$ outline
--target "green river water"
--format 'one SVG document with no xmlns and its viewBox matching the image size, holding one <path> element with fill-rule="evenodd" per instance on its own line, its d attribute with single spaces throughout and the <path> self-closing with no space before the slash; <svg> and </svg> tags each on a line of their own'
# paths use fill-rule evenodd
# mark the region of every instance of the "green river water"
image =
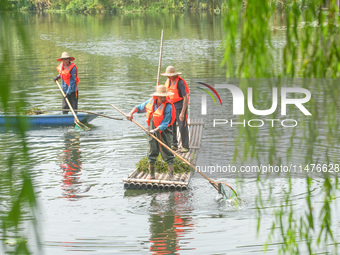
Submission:
<svg viewBox="0 0 340 255">
<path fill-rule="evenodd" d="M 277 201 L 283 198 L 282 190 L 288 187 L 288 180 L 277 178 L 264 180 L 261 191 L 264 196 L 270 196 L 274 202 L 272 206 L 261 211 L 261 232 L 257 234 L 257 213 L 255 199 L 258 191 L 256 178 L 246 178 L 241 185 L 227 174 L 209 174 L 213 179 L 224 181 L 236 188 L 242 200 L 238 205 L 216 199 L 217 194 L 207 181 L 196 174 L 191 181 L 189 189 L 181 192 L 131 191 L 124 190 L 122 180 L 132 172 L 140 158 L 146 156 L 146 135 L 131 122 L 97 118 L 91 122 L 93 130 L 85 132 L 76 131 L 71 127 L 43 128 L 27 131 L 27 139 L 32 166 L 32 171 L 39 207 L 38 220 L 41 249 L 47 255 L 102 254 L 263 254 Z M 79 108 L 95 111 L 101 111 L 110 116 L 121 117 L 109 104 L 115 104 L 127 113 L 137 104 L 146 100 L 153 91 L 156 84 L 161 30 L 164 29 L 164 40 L 162 64 L 162 73 L 168 65 L 174 65 L 191 86 L 193 96 L 200 96 L 202 91 L 194 89 L 194 81 L 203 81 L 213 85 L 225 79 L 225 68 L 220 65 L 223 59 L 223 20 L 221 16 L 204 14 L 119 15 L 21 14 L 15 17 L 10 15 L 9 20 L 18 19 L 23 21 L 23 27 L 30 39 L 32 49 L 27 55 L 15 38 L 11 41 L 14 49 L 9 65 L 14 75 L 13 83 L 23 84 L 20 89 L 13 88 L 12 100 L 16 100 L 26 93 L 27 108 L 56 109 L 61 108 L 61 94 L 52 79 L 56 74 L 57 59 L 64 50 L 76 58 L 75 62 L 79 71 Z M 212 126 L 212 117 L 207 116 L 205 122 L 201 151 L 198 155 L 198 165 L 229 164 L 234 156 L 233 144 L 237 134 L 234 129 L 225 127 L 216 129 Z M 304 178 L 293 178 L 294 207 L 296 214 L 303 214 L 305 207 L 306 184 Z M 20 147 L 13 132 L 1 132 L 1 157 L 0 168 L 12 149 Z M 331 158 L 339 157 L 340 144 L 330 147 L 319 142 L 320 156 L 315 156 L 318 163 L 326 161 L 321 152 L 327 150 Z M 302 163 L 308 145 L 297 143 L 292 161 L 297 164 Z M 316 178 L 311 190 L 316 209 L 322 200 L 319 190 L 322 181 Z M 278 253 L 279 240 L 268 241 L 267 254 Z M 336 215 L 340 206 L 335 204 L 331 206 L 334 213 L 334 229 L 339 229 L 340 222 Z M 34 254 L 39 254 L 30 229 L 28 244 Z M 284 158 L 290 142 L 281 142 L 279 156 Z M 275 47 L 281 48 L 285 37 L 278 32 L 275 39 Z M 137 122 L 145 124 L 145 115 L 134 115 Z M 222 101 L 227 102 L 231 95 L 221 93 Z M 263 147 L 263 155 L 270 153 L 270 145 Z M 72 167 L 72 174 L 64 169 Z M 334 233 L 339 241 L 339 232 Z M 201 106 L 193 104 L 196 110 Z"/>
</svg>

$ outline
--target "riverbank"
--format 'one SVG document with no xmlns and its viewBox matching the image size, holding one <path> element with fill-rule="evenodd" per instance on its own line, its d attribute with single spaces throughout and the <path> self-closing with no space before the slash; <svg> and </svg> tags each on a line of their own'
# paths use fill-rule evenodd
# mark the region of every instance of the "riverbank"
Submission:
<svg viewBox="0 0 340 255">
<path fill-rule="evenodd" d="M 0 2 L 1 10 L 6 11 L 35 12 L 43 12 L 58 13 L 62 12 L 71 13 L 82 13 L 86 14 L 105 13 L 118 13 L 122 14 L 133 13 L 178 13 L 201 12 L 213 13 L 218 14 L 227 12 L 230 7 L 228 1 L 220 0 L 157 0 L 153 1 L 139 0 L 129 0 L 125 1 L 113 0 L 57 0 L 53 1 L 45 0 L 29 0 L 25 1 L 15 0 Z M 268 4 L 275 5 L 275 10 L 282 11 L 290 10 L 294 5 L 289 1 L 270 0 Z M 243 1 L 243 7 L 247 7 L 247 1 Z M 295 3 L 301 8 L 303 8 L 302 3 Z"/>
<path fill-rule="evenodd" d="M 227 11 L 227 6 L 226 2 L 222 0 L 196 1 L 191 0 L 181 1 L 172 0 L 168 1 L 161 0 L 151 1 L 145 1 L 141 0 L 135 1 L 102 0 L 60 0 L 52 1 L 44 0 L 38 1 L 32 0 L 24 1 L 14 0 L 12 1 L 8 1 L 7 5 L 1 9 L 8 11 L 14 11 L 29 12 L 33 11 L 42 12 L 49 12 L 56 13 L 60 12 L 75 13 L 88 13 L 92 14 L 99 13 L 161 13 L 175 12 L 177 13 L 186 12 L 196 12 L 200 11 L 220 14 L 221 11 Z"/>
</svg>

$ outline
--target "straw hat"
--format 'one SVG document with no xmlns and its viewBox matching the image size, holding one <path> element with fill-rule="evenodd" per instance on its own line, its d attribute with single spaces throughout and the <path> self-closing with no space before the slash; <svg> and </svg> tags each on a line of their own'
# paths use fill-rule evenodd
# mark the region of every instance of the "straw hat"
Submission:
<svg viewBox="0 0 340 255">
<path fill-rule="evenodd" d="M 172 76 L 176 76 L 183 73 L 179 72 L 176 72 L 175 68 L 173 67 L 175 66 L 169 66 L 166 68 L 166 72 L 161 74 L 163 76 L 169 77 Z"/>
<path fill-rule="evenodd" d="M 166 88 L 167 87 L 163 85 L 159 85 L 158 87 L 157 85 L 156 92 L 150 95 L 153 96 L 169 96 L 175 94 L 172 92 L 168 92 Z"/>
<path fill-rule="evenodd" d="M 71 60 L 69 61 L 74 61 L 75 59 L 75 58 L 70 56 L 68 52 L 63 52 L 60 58 L 59 58 L 56 60 L 60 62 L 64 60 L 62 59 L 66 59 L 68 58 Z"/>
</svg>

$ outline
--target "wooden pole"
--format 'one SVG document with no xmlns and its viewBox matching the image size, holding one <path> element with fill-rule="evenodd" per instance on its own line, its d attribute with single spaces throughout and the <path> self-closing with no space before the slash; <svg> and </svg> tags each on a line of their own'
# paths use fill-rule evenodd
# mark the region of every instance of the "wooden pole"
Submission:
<svg viewBox="0 0 340 255">
<path fill-rule="evenodd" d="M 80 128 L 84 130 L 86 129 L 90 130 L 88 129 L 91 129 L 84 124 L 80 122 L 76 114 L 73 109 L 73 108 L 65 94 L 60 85 L 57 79 L 56 82 L 62 94 L 62 95 L 65 99 L 65 100 L 67 103 L 73 115 L 75 120 L 75 124 L 80 127 Z"/>
<path fill-rule="evenodd" d="M 162 29 L 161 36 L 161 40 L 160 51 L 159 62 L 158 69 L 157 82 L 156 86 L 158 86 L 159 85 L 160 77 L 161 66 L 162 56 L 163 40 L 163 36 L 164 32 Z"/>
<path fill-rule="evenodd" d="M 80 112 L 85 113 L 92 114 L 103 117 L 116 120 L 123 120 L 123 118 L 114 117 L 110 116 L 95 112 L 86 110 L 75 110 L 73 109 L 74 112 Z M 42 110 L 45 111 L 71 111 L 71 109 L 48 109 L 46 110 Z"/>
<path fill-rule="evenodd" d="M 218 191 L 219 191 L 219 188 L 217 183 L 212 180 L 203 173 L 201 171 L 197 170 L 195 166 L 181 156 L 170 148 L 164 143 L 162 141 L 152 134 L 149 133 L 147 129 L 146 129 L 141 125 L 139 123 L 132 119 L 131 121 L 141 128 L 150 135 L 163 146 L 171 152 L 188 165 L 192 168 L 197 172 L 202 175 L 205 179 L 207 179 L 212 186 Z M 111 105 L 112 107 L 125 116 L 127 116 L 127 115 L 115 106 L 112 103 Z M 227 186 L 234 192 L 237 197 L 237 194 L 235 190 L 230 186 L 224 183 Z"/>
</svg>

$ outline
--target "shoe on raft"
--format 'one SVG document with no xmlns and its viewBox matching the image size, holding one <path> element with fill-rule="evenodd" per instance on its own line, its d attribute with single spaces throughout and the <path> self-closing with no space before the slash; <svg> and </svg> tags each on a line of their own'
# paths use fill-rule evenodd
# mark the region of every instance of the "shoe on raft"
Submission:
<svg viewBox="0 0 340 255">
<path fill-rule="evenodd" d="M 173 145 L 171 147 L 172 150 L 178 150 L 178 147 Z"/>
<path fill-rule="evenodd" d="M 183 153 L 185 153 L 189 151 L 189 149 L 187 148 L 182 148 L 180 152 Z"/>
</svg>

